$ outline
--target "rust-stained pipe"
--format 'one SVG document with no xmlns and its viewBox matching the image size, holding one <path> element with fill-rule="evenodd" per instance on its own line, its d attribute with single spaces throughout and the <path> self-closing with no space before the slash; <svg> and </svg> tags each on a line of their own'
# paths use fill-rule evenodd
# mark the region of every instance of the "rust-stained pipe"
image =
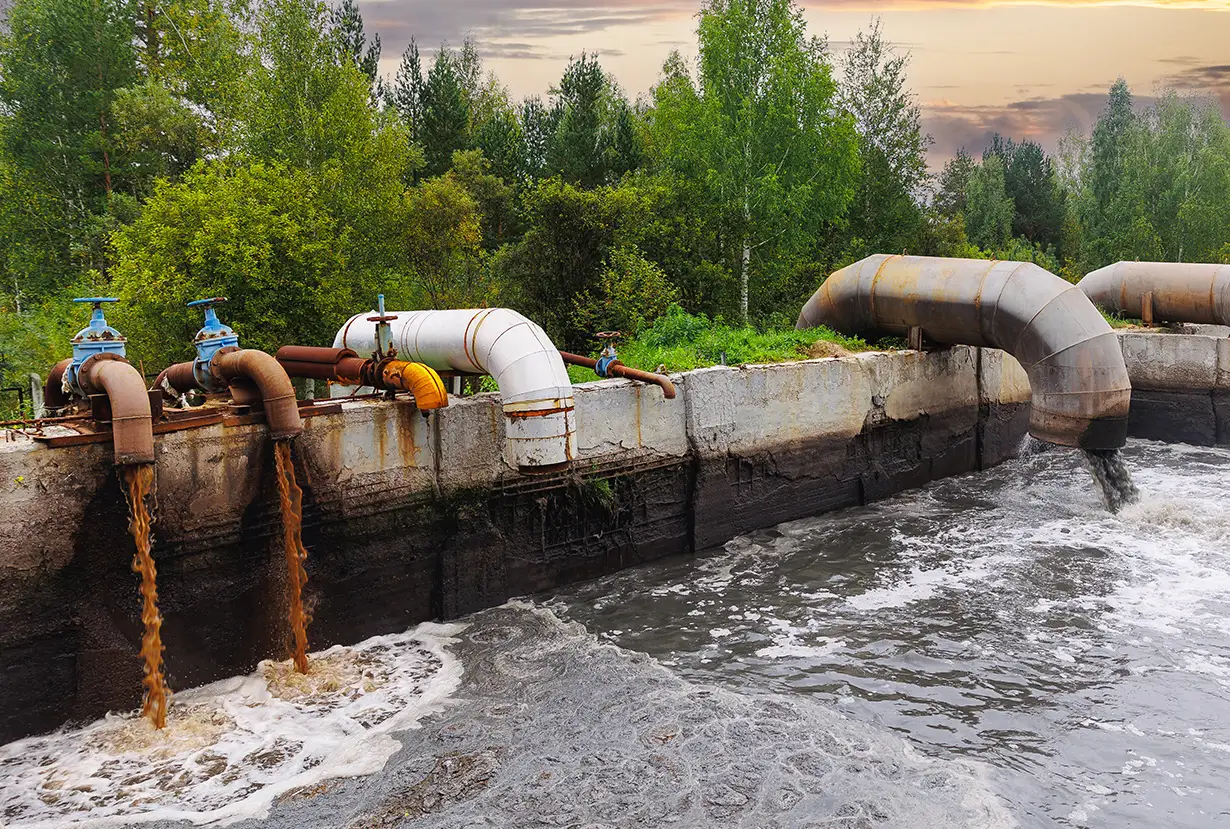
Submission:
<svg viewBox="0 0 1230 829">
<path fill-rule="evenodd" d="M 288 375 L 274 357 L 261 351 L 250 349 L 239 349 L 232 346 L 218 351 L 210 362 L 211 370 L 215 377 L 231 385 L 233 398 L 254 391 L 259 391 L 271 436 L 276 440 L 292 438 L 302 432 L 302 421 L 298 411 L 296 396 Z"/>
<path fill-rule="evenodd" d="M 1142 317 L 1144 295 L 1152 292 L 1152 318 L 1161 321 L 1230 325 L 1230 265 L 1191 263 L 1121 262 L 1090 272 L 1076 286 L 1093 302 L 1107 311 Z"/>
<path fill-rule="evenodd" d="M 661 387 L 665 399 L 676 399 L 676 387 L 667 377 L 629 367 L 616 360 L 608 365 L 607 371 L 611 375 Z M 593 370 L 597 365 L 597 360 L 587 357 L 566 352 L 560 351 L 560 356 L 566 364 L 576 365 Z"/>
<path fill-rule="evenodd" d="M 154 463 L 153 423 L 149 397 L 144 380 L 138 370 L 118 354 L 101 353 L 88 358 L 81 366 L 77 374 L 79 386 L 89 394 L 106 394 L 110 403 L 114 459 L 116 465 Z"/>
<path fill-rule="evenodd" d="M 65 394 L 63 387 L 63 376 L 65 371 L 72 362 L 72 358 L 65 358 L 56 364 L 49 373 L 44 386 L 44 405 L 49 409 L 57 409 L 65 407 L 71 402 L 71 398 Z"/>
<path fill-rule="evenodd" d="M 193 369 L 194 363 L 190 361 L 170 365 L 160 373 L 155 380 L 153 388 L 165 392 L 167 385 L 176 393 L 182 395 L 198 387 Z"/>
<path fill-rule="evenodd" d="M 1118 340 L 1109 325 L 1081 290 L 1032 263 L 903 256 L 874 255 L 833 273 L 803 307 L 795 328 L 803 329 L 824 325 L 850 336 L 874 332 L 902 335 L 919 326 L 933 342 L 1001 348 L 1013 355 L 1024 368 L 1031 382 L 1030 433 L 1043 441 L 1095 450 L 1119 448 L 1125 444 L 1131 387 Z"/>
<path fill-rule="evenodd" d="M 349 348 L 327 348 L 300 346 L 284 346 L 276 353 L 276 358 L 290 376 L 332 381 L 349 385 L 368 386 L 388 391 L 405 391 L 413 393 L 417 408 L 423 411 L 438 409 L 448 406 L 447 392 L 438 373 L 424 364 L 393 359 L 363 359 Z"/>
</svg>

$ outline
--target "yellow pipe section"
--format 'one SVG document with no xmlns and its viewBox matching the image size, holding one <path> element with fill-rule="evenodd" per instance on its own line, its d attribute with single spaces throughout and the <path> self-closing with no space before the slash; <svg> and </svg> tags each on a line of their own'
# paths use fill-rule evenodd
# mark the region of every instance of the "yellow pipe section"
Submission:
<svg viewBox="0 0 1230 829">
<path fill-rule="evenodd" d="M 448 406 L 448 395 L 442 380 L 436 371 L 422 363 L 397 361 L 389 361 L 382 369 L 382 380 L 385 388 L 411 392 L 414 396 L 417 408 L 424 411 L 442 408 Z"/>
</svg>

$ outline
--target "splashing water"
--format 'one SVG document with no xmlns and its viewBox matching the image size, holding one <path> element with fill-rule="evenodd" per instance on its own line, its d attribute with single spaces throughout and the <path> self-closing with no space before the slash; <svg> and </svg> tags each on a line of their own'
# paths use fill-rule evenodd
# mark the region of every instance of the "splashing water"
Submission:
<svg viewBox="0 0 1230 829">
<path fill-rule="evenodd" d="M 288 615 L 293 637 L 293 663 L 298 673 L 307 673 L 308 669 L 306 628 L 310 620 L 303 606 L 302 591 L 307 579 L 304 563 L 308 555 L 302 541 L 302 489 L 297 485 L 289 441 L 277 441 L 275 445 L 275 460 L 284 536 L 284 546 L 287 565 L 289 610 Z"/>
<path fill-rule="evenodd" d="M 221 826 L 245 819 L 261 820 L 278 800 L 307 801 L 339 779 L 378 773 L 400 747 L 391 735 L 419 727 L 421 718 L 440 709 L 461 683 L 462 665 L 448 652 L 461 626 L 426 624 L 406 633 L 374 637 L 352 647 L 336 646 L 313 655 L 311 675 L 298 674 L 291 661 L 260 663 L 253 675 L 228 679 L 176 694 L 176 714 L 164 730 L 155 730 L 133 715 L 110 715 L 87 726 L 0 746 L 0 826 L 22 829 L 115 828 L 174 821 Z M 324 825 L 344 825 L 331 817 Z"/>
<path fill-rule="evenodd" d="M 143 680 L 144 692 L 142 713 L 157 730 L 165 727 L 169 693 L 163 674 L 162 663 L 163 647 L 160 634 L 162 619 L 159 613 L 156 580 L 156 568 L 152 555 L 151 527 L 152 519 L 147 500 L 154 488 L 154 468 L 151 463 L 123 467 L 122 473 L 127 487 L 127 498 L 130 514 L 130 530 L 136 546 L 132 569 L 141 576 L 142 620 L 144 626 L 141 653 L 145 663 Z"/>
<path fill-rule="evenodd" d="M 1135 503 L 1139 498 L 1139 492 L 1132 480 L 1130 472 L 1119 450 L 1085 450 L 1086 461 L 1095 481 L 1100 489 L 1104 501 L 1111 513 L 1118 513 L 1122 507 Z"/>
</svg>

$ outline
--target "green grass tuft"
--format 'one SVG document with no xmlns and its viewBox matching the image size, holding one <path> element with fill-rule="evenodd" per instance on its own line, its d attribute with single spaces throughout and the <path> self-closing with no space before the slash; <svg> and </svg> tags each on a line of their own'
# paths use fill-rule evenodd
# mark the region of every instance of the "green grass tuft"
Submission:
<svg viewBox="0 0 1230 829">
<path fill-rule="evenodd" d="M 816 343 L 829 343 L 851 353 L 871 349 L 861 338 L 843 336 L 826 328 L 798 331 L 791 328 L 777 328 L 761 331 L 748 327 L 733 327 L 701 315 L 692 315 L 675 306 L 651 326 L 618 347 L 619 359 L 624 365 L 653 372 L 661 365 L 669 373 L 722 364 L 735 365 L 797 361 L 811 358 L 817 352 Z M 574 383 L 595 380 L 592 370 L 569 367 L 569 374 Z"/>
</svg>

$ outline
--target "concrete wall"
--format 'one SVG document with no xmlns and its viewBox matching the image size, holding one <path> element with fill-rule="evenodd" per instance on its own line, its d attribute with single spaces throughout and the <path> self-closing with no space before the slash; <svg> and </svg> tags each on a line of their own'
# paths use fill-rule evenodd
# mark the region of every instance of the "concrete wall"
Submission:
<svg viewBox="0 0 1230 829">
<path fill-rule="evenodd" d="M 409 401 L 347 401 L 340 413 L 308 418 L 293 451 L 305 494 L 304 537 L 309 548 L 307 597 L 313 618 L 309 634 L 314 649 L 407 627 L 425 619 L 454 617 L 522 595 L 724 542 L 741 532 L 868 501 L 935 479 L 992 465 L 1013 454 L 1026 430 L 1029 384 L 1017 363 L 1001 352 L 959 347 L 944 351 L 882 353 L 777 365 L 702 369 L 674 378 L 680 395 L 666 402 L 658 388 L 613 380 L 576 387 L 577 457 L 570 471 L 544 476 L 520 476 L 507 454 L 498 395 L 460 399 L 424 417 Z M 0 446 L 0 741 L 137 704 L 139 689 L 139 603 L 123 496 L 105 444 L 53 449 L 29 441 Z M 260 658 L 285 655 L 284 574 L 271 448 L 261 425 L 217 425 L 158 436 L 158 504 L 155 546 L 169 681 L 177 689 L 249 670 Z"/>
<path fill-rule="evenodd" d="M 1185 326 L 1182 333 L 1126 332 L 1118 334 L 1133 388 L 1128 434 L 1134 437 L 1202 445 L 1230 444 L 1230 338 L 1218 335 L 1222 326 Z"/>
</svg>

